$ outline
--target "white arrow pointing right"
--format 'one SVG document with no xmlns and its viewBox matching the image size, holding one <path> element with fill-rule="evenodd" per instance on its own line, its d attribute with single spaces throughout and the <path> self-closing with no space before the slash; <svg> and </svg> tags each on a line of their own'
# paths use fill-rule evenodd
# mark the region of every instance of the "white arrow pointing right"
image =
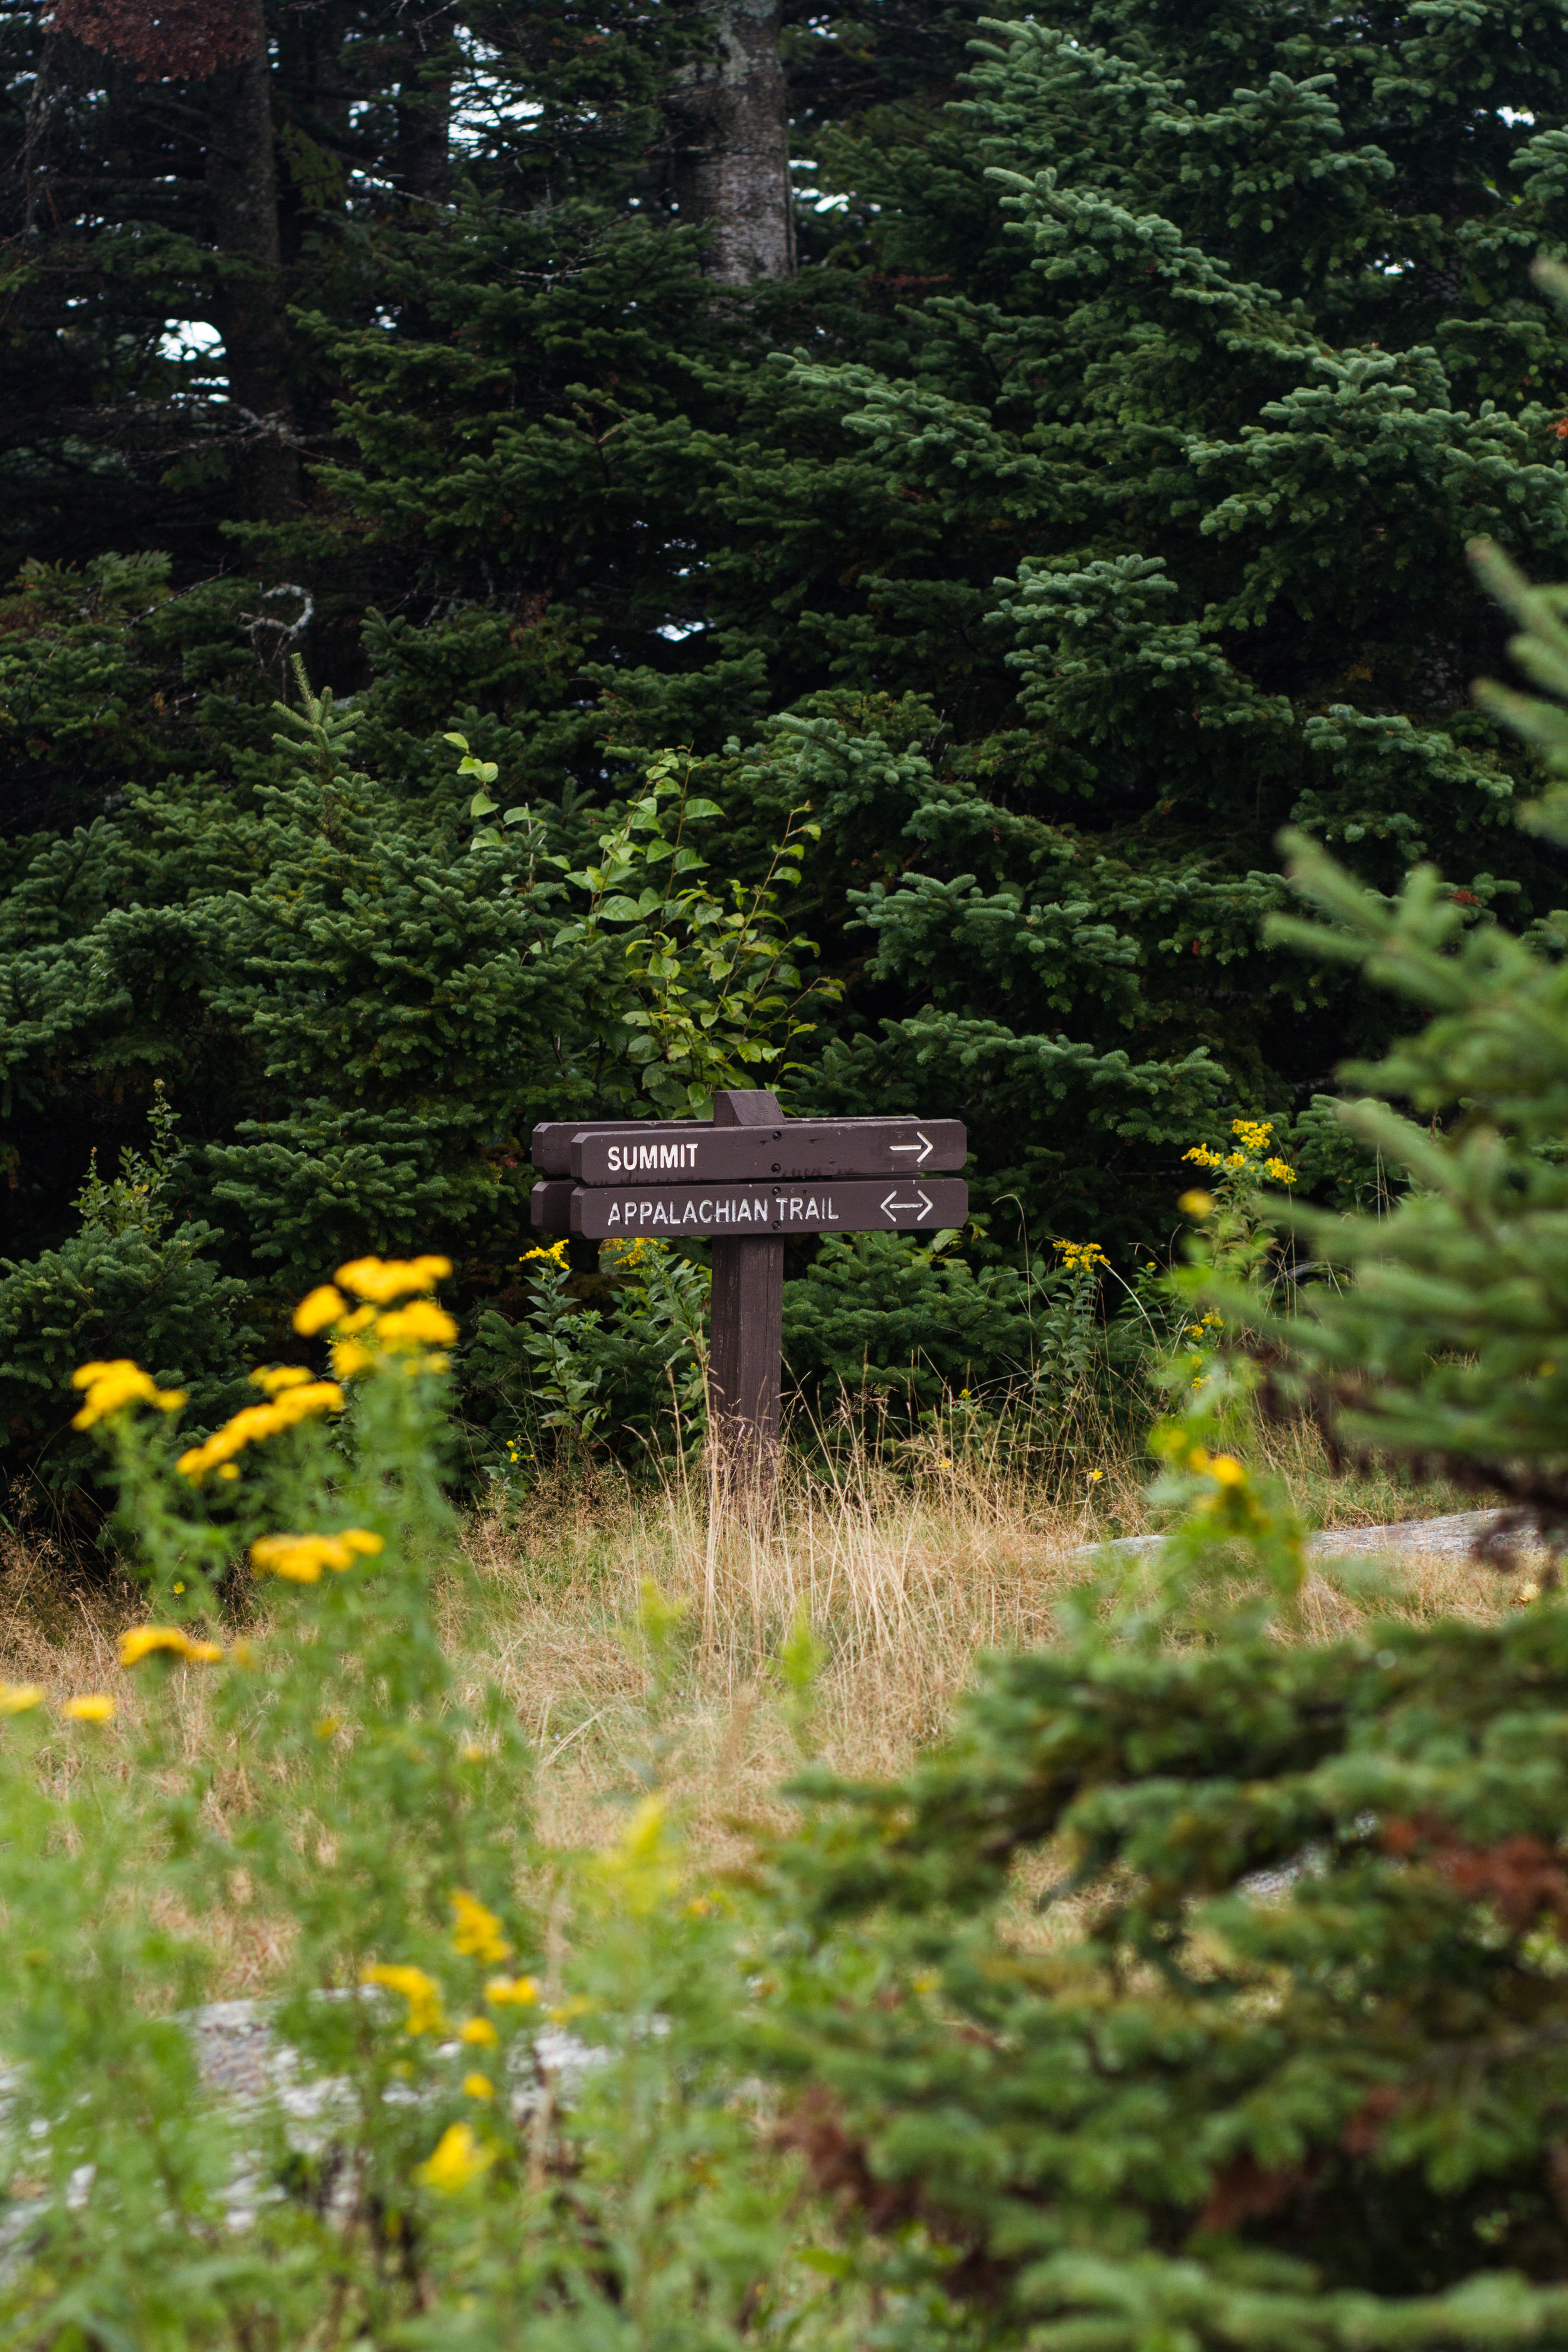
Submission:
<svg viewBox="0 0 1568 2352">
<path fill-rule="evenodd" d="M 929 1156 L 934 1147 L 921 1130 L 917 1130 L 918 1143 L 889 1146 L 889 1150 L 896 1153 L 918 1152 L 917 1166 L 923 1165 L 924 1159 Z"/>
</svg>

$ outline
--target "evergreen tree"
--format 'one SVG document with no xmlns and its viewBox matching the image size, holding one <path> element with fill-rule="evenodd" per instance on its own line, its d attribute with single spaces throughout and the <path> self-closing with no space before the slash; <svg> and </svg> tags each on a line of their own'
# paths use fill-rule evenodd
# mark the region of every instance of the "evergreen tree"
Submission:
<svg viewBox="0 0 1568 2352">
<path fill-rule="evenodd" d="M 1430 1017 L 1376 1065 L 1346 1073 L 1374 1090 L 1343 1116 L 1411 1175 L 1394 1211 L 1307 1223 L 1342 1276 L 1301 1286 L 1290 1318 L 1204 1274 L 1209 1296 L 1263 1331 L 1274 1380 L 1318 1398 L 1342 1437 L 1500 1489 L 1548 1536 L 1553 1564 L 1537 1584 L 1503 1580 L 1489 1622 L 1427 1613 L 1416 1593 L 1363 1580 L 1364 1633 L 1327 1644 L 1304 1633 L 1302 1528 L 1222 1439 L 1236 1406 L 1226 1371 L 1212 1371 L 1156 1437 L 1167 1471 L 1155 1496 L 1183 1514 L 1153 1560 L 1127 1561 L 1060 1605 L 1058 1643 L 986 1664 L 953 1740 L 897 1785 L 870 1790 L 810 1778 L 820 1812 L 774 1859 L 793 1906 L 779 1924 L 748 2054 L 784 2091 L 784 2135 L 859 2229 L 863 2268 L 887 2293 L 889 2343 L 1049 2347 L 1447 2345 L 1562 2337 L 1568 2220 L 1560 2117 L 1568 2034 L 1563 1756 L 1568 1622 L 1554 1564 L 1568 1527 L 1561 1370 L 1568 1336 L 1562 1150 L 1568 1038 L 1562 915 L 1519 937 L 1460 907 L 1426 869 L 1391 903 L 1302 844 L 1296 876 L 1331 922 L 1289 926 L 1293 945 L 1343 960 Z M 1531 680 L 1568 700 L 1568 591 L 1532 591 L 1490 550 L 1482 561 L 1523 625 L 1514 647 Z M 1568 714 L 1556 703 L 1495 690 L 1487 698 L 1568 773 Z M 1568 834 L 1560 781 L 1526 820 L 1549 838 Z"/>
<path fill-rule="evenodd" d="M 789 811 L 809 800 L 823 831 L 805 865 L 795 918 L 837 982 L 792 1082 L 797 1109 L 942 1108 L 970 1121 L 980 1276 L 1057 1234 L 1161 1242 L 1182 1152 L 1220 1106 L 1268 1115 L 1311 1170 L 1333 1063 L 1388 1042 L 1382 1000 L 1258 929 L 1287 897 L 1273 843 L 1290 822 L 1385 894 L 1426 858 L 1463 908 L 1530 924 L 1559 898 L 1557 845 L 1511 823 L 1532 761 L 1467 690 L 1500 651 L 1492 614 L 1453 556 L 1478 531 L 1538 571 L 1565 561 L 1561 341 L 1528 263 L 1564 238 L 1567 26 L 1560 0 L 1407 16 L 1235 0 L 1200 12 L 1062 4 L 1048 22 L 987 23 L 963 80 L 969 9 L 921 1 L 826 22 L 786 11 L 780 39 L 805 134 L 796 276 L 714 292 L 711 240 L 680 209 L 667 102 L 713 30 L 704 9 L 470 10 L 415 38 L 400 12 L 335 4 L 278 16 L 271 102 L 300 498 L 281 520 L 244 520 L 236 478 L 207 467 L 195 376 L 153 398 L 162 324 L 225 277 L 185 87 L 146 82 L 57 31 L 49 211 L 18 244 L 15 386 L 41 354 L 13 445 L 35 572 L 9 608 L 3 739 L 15 803 L 9 1061 L 24 1247 L 58 1241 L 89 1147 L 133 1136 L 140 1109 L 99 1083 L 132 1068 L 142 1097 L 170 1034 L 144 962 L 103 993 L 98 928 L 110 919 L 203 929 L 216 884 L 250 906 L 262 868 L 225 863 L 270 790 L 291 813 L 266 852 L 278 872 L 310 864 L 313 818 L 268 766 L 269 707 L 296 650 L 353 705 L 380 828 L 462 868 L 447 732 L 458 730 L 569 861 L 620 820 L 627 771 L 607 748 L 693 747 L 727 874 L 756 878 Z M 371 1220 L 468 1202 L 445 1242 L 495 1268 L 518 1256 L 521 1181 L 489 1183 L 535 1112 L 585 1108 L 573 989 L 521 999 L 480 1046 L 441 1144 L 397 1144 L 363 1202 Z M 270 1254 L 287 1224 L 282 1191 L 324 1198 L 360 1098 L 356 1055 L 282 1055 L 265 1088 L 190 1032 L 163 1071 Z M 88 569 L 149 512 L 132 426 L 179 404 L 192 438 L 167 474 L 169 599 L 110 613 Z M 245 981 L 212 964 L 193 1003 L 282 1003 L 319 950 L 266 980 L 270 928 L 258 924 Z M 90 156 L 129 141 L 117 225 L 89 230 L 108 184 Z M 228 1247 L 258 1284 L 282 1262 L 237 1232 Z M 434 1003 L 452 983 L 435 945 L 414 991 Z M 38 31 L 26 11 L 2 20 L 20 59 Z M 348 987 L 372 1054 L 374 992 Z M 47 375 L 80 350 L 75 394 Z"/>
</svg>

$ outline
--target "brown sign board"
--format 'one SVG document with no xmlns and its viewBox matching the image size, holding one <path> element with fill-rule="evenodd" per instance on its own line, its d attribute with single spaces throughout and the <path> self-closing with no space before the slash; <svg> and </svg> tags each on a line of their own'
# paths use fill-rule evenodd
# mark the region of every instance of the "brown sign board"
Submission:
<svg viewBox="0 0 1568 2352">
<path fill-rule="evenodd" d="M 532 1187 L 531 1219 L 536 1230 L 592 1239 L 705 1239 L 712 1244 L 711 1338 L 707 1382 L 716 1475 L 727 1491 L 759 1500 L 771 1491 L 779 1431 L 784 1241 L 786 1234 L 893 1231 L 931 1235 L 966 1223 L 969 1194 L 963 1181 L 931 1171 L 963 1167 L 967 1139 L 962 1121 L 870 1115 L 836 1119 L 790 1119 L 766 1089 L 720 1089 L 714 1095 L 711 1120 L 582 1120 L 542 1122 L 531 1132 L 531 1158 L 542 1180 Z"/>
<path fill-rule="evenodd" d="M 573 1148 L 575 1139 L 634 1137 L 640 1143 L 671 1142 L 714 1135 L 715 1124 L 710 1121 L 582 1120 L 539 1122 L 531 1132 L 531 1158 L 535 1168 L 543 1178 L 563 1178 L 573 1174 Z M 889 1119 L 885 1114 L 851 1116 L 826 1121 L 794 1121 L 781 1118 L 772 1123 L 786 1133 L 797 1125 L 817 1133 L 828 1128 L 910 1127 L 919 1123 L 910 1119 Z M 940 1162 L 944 1166 L 962 1166 L 962 1159 Z M 946 1128 L 958 1122 L 938 1122 Z"/>
<path fill-rule="evenodd" d="M 880 1176 L 871 1181 L 805 1179 L 784 1188 L 773 1183 L 574 1188 L 570 1202 L 571 1231 L 585 1238 L 641 1237 L 699 1239 L 763 1238 L 805 1233 L 917 1231 L 930 1234 L 963 1225 L 968 1214 L 967 1185 L 952 1177 L 921 1180 Z"/>
<path fill-rule="evenodd" d="M 582 1131 L 572 1140 L 572 1173 L 579 1183 L 594 1186 L 682 1182 L 715 1183 L 844 1177 L 914 1176 L 963 1167 L 968 1148 L 962 1121 L 902 1119 L 814 1122 L 802 1119 L 754 1129 L 698 1125 L 680 1132 Z"/>
</svg>

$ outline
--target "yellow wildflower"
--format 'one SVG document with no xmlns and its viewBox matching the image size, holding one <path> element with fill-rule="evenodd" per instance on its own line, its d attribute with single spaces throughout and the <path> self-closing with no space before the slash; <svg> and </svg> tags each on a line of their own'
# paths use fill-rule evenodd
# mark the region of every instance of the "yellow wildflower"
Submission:
<svg viewBox="0 0 1568 2352">
<path fill-rule="evenodd" d="M 122 1667 L 131 1667 L 152 1654 L 162 1653 L 188 1663 L 205 1663 L 220 1661 L 224 1654 L 221 1646 L 208 1641 L 193 1639 L 178 1627 L 148 1625 L 128 1630 L 120 1637 L 120 1662 Z"/>
<path fill-rule="evenodd" d="M 90 1362 L 77 1369 L 71 1376 L 71 1387 L 87 1391 L 82 1405 L 71 1423 L 74 1429 L 85 1430 L 135 1402 L 148 1402 L 165 1412 L 178 1411 L 187 1401 L 185 1391 L 160 1390 L 153 1380 L 131 1359 Z"/>
<path fill-rule="evenodd" d="M 482 2145 L 468 2124 L 454 2124 L 447 2128 L 431 2157 L 416 2170 L 416 2179 L 426 2187 L 447 2194 L 458 2192 L 479 2181 L 493 2162 L 498 2151 Z"/>
<path fill-rule="evenodd" d="M 1265 1173 L 1274 1181 L 1288 1185 L 1297 1181 L 1297 1172 L 1284 1160 L 1278 1157 L 1272 1157 L 1265 1162 Z"/>
<path fill-rule="evenodd" d="M 1232 1122 L 1232 1132 L 1249 1150 L 1261 1151 L 1269 1144 L 1272 1133 L 1272 1123 L 1238 1118 Z"/>
<path fill-rule="evenodd" d="M 88 1694 L 68 1700 L 60 1712 L 66 1719 L 100 1724 L 108 1722 L 115 1714 L 115 1701 L 108 1696 L 101 1694 Z"/>
<path fill-rule="evenodd" d="M 1220 1168 L 1224 1163 L 1221 1155 L 1200 1144 L 1191 1148 L 1184 1152 L 1183 1158 L 1208 1169 Z"/>
<path fill-rule="evenodd" d="M 445 2029 L 438 1986 L 426 1972 L 414 1966 L 374 1964 L 363 1972 L 361 1982 L 366 1986 L 381 1986 L 402 1995 L 408 2005 L 405 2030 L 411 2037 Z"/>
<path fill-rule="evenodd" d="M 492 2046 L 499 2043 L 500 2036 L 492 2022 L 482 2016 L 476 2016 L 467 2021 L 459 2031 L 458 2039 L 464 2044 L 478 2046 Z"/>
<path fill-rule="evenodd" d="M 1108 1264 L 1106 1253 L 1097 1242 L 1079 1244 L 1058 1238 L 1054 1245 L 1062 1253 L 1062 1268 L 1073 1276 L 1083 1274 L 1094 1275 Z"/>
<path fill-rule="evenodd" d="M 676 1890 L 680 1876 L 661 1800 L 648 1795 L 632 1811 L 619 1838 L 596 1856 L 598 1874 L 618 1893 L 627 1911 L 645 1916 Z"/>
<path fill-rule="evenodd" d="M 1208 1465 L 1208 1475 L 1223 1486 L 1229 1487 L 1245 1484 L 1247 1475 L 1243 1465 L 1233 1456 L 1224 1454 L 1214 1455 Z"/>
<path fill-rule="evenodd" d="M 1090 1483 L 1101 1481 L 1106 1475 L 1102 1469 L 1097 1468 L 1088 1473 Z"/>
<path fill-rule="evenodd" d="M 564 1236 L 552 1244 L 534 1247 L 523 1254 L 519 1263 L 526 1264 L 533 1260 L 546 1260 L 563 1271 L 566 1265 L 569 1243 Z"/>
<path fill-rule="evenodd" d="M 199 1480 L 207 1470 L 226 1463 L 247 1446 L 294 1427 L 315 1413 L 342 1410 L 342 1391 L 335 1382 L 313 1381 L 284 1390 L 268 1403 L 244 1407 L 200 1445 L 180 1456 L 176 1467 L 187 1477 Z"/>
<path fill-rule="evenodd" d="M 1226 1156 L 1223 1164 L 1225 1168 L 1233 1171 L 1244 1168 L 1247 1165 L 1247 1154 L 1240 1150 L 1234 1150 Z"/>
<path fill-rule="evenodd" d="M 431 1300 L 418 1298 L 404 1307 L 382 1314 L 376 1320 L 376 1337 L 384 1347 L 398 1350 L 412 1346 L 437 1345 L 452 1342 L 458 1337 L 457 1322 Z"/>
<path fill-rule="evenodd" d="M 476 2071 L 464 2076 L 461 2087 L 465 2095 L 470 2097 L 482 2100 L 493 2100 L 495 2094 L 494 2087 L 489 2077 Z"/>
<path fill-rule="evenodd" d="M 1205 1219 L 1213 1213 L 1215 1206 L 1213 1196 L 1202 1191 L 1191 1190 L 1180 1196 L 1177 1205 L 1184 1213 L 1195 1219 Z"/>
<path fill-rule="evenodd" d="M 256 1369 L 249 1376 L 250 1383 L 258 1387 L 269 1399 L 285 1391 L 310 1383 L 314 1376 L 307 1367 L 296 1365 L 278 1365 Z"/>
<path fill-rule="evenodd" d="M 450 1898 L 456 1927 L 452 1940 L 454 1948 L 461 1955 L 471 1957 L 494 1966 L 508 1958 L 510 1948 L 502 1933 L 500 1921 L 479 1901 L 462 1890 L 455 1890 Z"/>
<path fill-rule="evenodd" d="M 337 1320 L 346 1310 L 346 1302 L 336 1289 L 330 1286 L 322 1285 L 312 1289 L 296 1307 L 292 1319 L 294 1329 L 302 1336 L 312 1337 Z"/>
<path fill-rule="evenodd" d="M 535 2004 L 539 1997 L 537 1985 L 531 1978 L 524 1976 L 513 1979 L 500 1978 L 490 1979 L 485 1987 L 485 1999 L 493 2005 L 526 2007 Z"/>
<path fill-rule="evenodd" d="M 16 1685 L 0 1682 L 0 1717 L 20 1714 L 37 1706 L 47 1696 L 44 1685 L 35 1684 Z"/>
<path fill-rule="evenodd" d="M 357 1558 L 377 1556 L 384 1548 L 384 1538 L 365 1529 L 351 1528 L 335 1535 L 275 1536 L 258 1538 L 251 1547 L 251 1563 L 258 1573 L 273 1573 L 293 1582 L 312 1583 L 319 1581 L 323 1567 L 341 1571 L 352 1567 Z"/>
<path fill-rule="evenodd" d="M 371 1351 L 357 1338 L 335 1342 L 331 1349 L 332 1370 L 336 1379 L 341 1381 L 352 1380 L 373 1364 L 374 1360 Z"/>
<path fill-rule="evenodd" d="M 451 1261 L 443 1255 L 423 1255 L 412 1261 L 388 1261 L 370 1256 L 351 1262 L 337 1269 L 336 1283 L 357 1297 L 384 1307 L 409 1294 L 427 1291 L 452 1274 Z"/>
</svg>

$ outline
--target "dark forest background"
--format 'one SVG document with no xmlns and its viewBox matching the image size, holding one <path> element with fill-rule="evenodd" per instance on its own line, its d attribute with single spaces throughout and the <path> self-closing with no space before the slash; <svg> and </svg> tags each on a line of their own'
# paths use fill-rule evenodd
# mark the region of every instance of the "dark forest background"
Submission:
<svg viewBox="0 0 1568 2352">
<path fill-rule="evenodd" d="M 1007 1375 L 1029 1351 L 1022 1274 L 1062 1234 L 1163 1253 L 1185 1147 L 1260 1116 L 1319 1200 L 1363 1198 L 1379 1180 L 1327 1109 L 1336 1065 L 1387 1044 L 1387 1004 L 1258 938 L 1284 898 L 1275 837 L 1300 825 L 1382 892 L 1430 859 L 1469 920 L 1531 929 L 1563 898 L 1561 853 L 1514 825 L 1531 763 L 1469 691 L 1504 663 L 1503 625 L 1468 569 L 1467 542 L 1488 534 L 1538 578 L 1568 572 L 1568 359 L 1531 263 L 1568 245 L 1568 10 L 1557 0 L 1331 6 L 1326 0 L 1057 0 L 1037 11 L 882 0 L 819 12 L 768 1 L 62 0 L 1 8 L 0 205 L 0 1144 L 8 1270 L 0 1286 L 0 1396 L 16 1466 L 65 1462 L 63 1374 L 84 1354 L 137 1353 L 217 1409 L 246 1347 L 278 1343 L 285 1301 L 353 1250 L 445 1247 L 457 1262 L 477 1428 L 501 1424 L 496 1333 L 519 1313 L 534 1119 L 640 1105 L 619 969 L 566 880 L 625 810 L 643 755 L 682 746 L 716 809 L 702 844 L 715 887 L 756 884 L 793 809 L 817 824 L 788 913 L 825 992 L 779 1083 L 794 1110 L 921 1109 L 969 1121 L 978 1224 L 946 1265 L 865 1252 L 851 1298 L 792 1247 L 796 1371 L 813 1378 L 927 1349 L 935 1377 Z M 453 730 L 497 770 L 497 802 L 529 814 L 477 853 Z M 348 720 L 279 738 L 278 699 L 300 708 L 295 656 Z"/>
</svg>

